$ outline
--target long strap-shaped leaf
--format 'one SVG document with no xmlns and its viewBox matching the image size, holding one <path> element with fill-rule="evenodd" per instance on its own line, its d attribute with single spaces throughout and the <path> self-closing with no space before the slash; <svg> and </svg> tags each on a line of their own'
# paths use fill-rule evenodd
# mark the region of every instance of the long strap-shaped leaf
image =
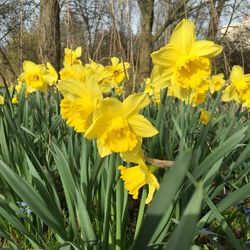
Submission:
<svg viewBox="0 0 250 250">
<path fill-rule="evenodd" d="M 224 211 L 231 206 L 235 204 L 239 201 L 247 197 L 249 197 L 250 191 L 250 182 L 245 185 L 237 190 L 231 193 L 217 204 L 216 203 L 216 207 L 220 213 Z M 203 226 L 206 223 L 210 223 L 216 216 L 210 210 L 210 212 L 203 216 L 200 220 L 198 224 L 199 226 Z"/>
<path fill-rule="evenodd" d="M 38 216 L 48 225 L 55 230 L 62 239 L 67 240 L 67 235 L 65 229 L 64 231 L 64 227 L 63 218 L 59 214 L 55 214 L 51 213 L 49 206 L 53 206 L 55 204 L 46 204 L 43 199 L 33 186 L 25 180 L 19 176 L 11 169 L 4 163 L 0 160 L 0 173 L 6 181 L 12 188 L 20 198 L 29 204 L 29 206 L 36 214 Z"/>
<path fill-rule="evenodd" d="M 92 226 L 90 216 L 87 209 L 85 201 L 84 201 L 82 193 L 80 189 L 80 185 L 77 183 L 75 181 L 71 171 L 67 160 L 60 149 L 59 149 L 55 143 L 53 143 L 53 148 L 52 153 L 54 157 L 59 173 L 63 186 L 66 198 L 67 204 L 69 209 L 71 209 L 70 214 L 70 218 L 72 225 L 75 222 L 71 220 L 76 220 L 73 209 L 75 209 L 77 213 L 78 219 L 84 239 L 84 243 L 88 246 L 94 246 L 96 243 L 96 239 L 93 227 Z"/>
<path fill-rule="evenodd" d="M 201 185 L 199 185 L 197 189 L 194 193 L 186 208 L 184 212 L 184 214 L 177 227 L 166 245 L 164 249 L 167 250 L 175 250 L 179 249 L 184 250 L 189 250 L 191 246 L 192 241 L 196 227 L 196 225 L 200 211 L 201 207 L 201 203 L 203 198 L 202 190 L 203 192 L 203 190 Z"/>
<path fill-rule="evenodd" d="M 203 175 L 218 161 L 222 158 L 223 158 L 229 153 L 236 147 L 237 147 L 241 140 L 244 138 L 247 127 L 245 127 L 238 131 L 225 141 L 216 148 L 214 149 L 212 153 L 208 155 L 202 163 L 194 170 L 193 175 L 196 179 L 200 178 Z"/>
<path fill-rule="evenodd" d="M 186 174 L 191 158 L 191 154 L 192 153 L 188 152 L 181 155 L 176 161 L 175 165 L 167 172 L 165 174 L 161 183 L 159 191 L 156 194 L 151 205 L 148 209 L 137 238 L 134 245 L 134 250 L 141 249 L 146 249 L 147 246 L 153 234 L 156 227 L 161 220 L 165 213 L 171 205 L 173 200 L 181 185 Z"/>
</svg>

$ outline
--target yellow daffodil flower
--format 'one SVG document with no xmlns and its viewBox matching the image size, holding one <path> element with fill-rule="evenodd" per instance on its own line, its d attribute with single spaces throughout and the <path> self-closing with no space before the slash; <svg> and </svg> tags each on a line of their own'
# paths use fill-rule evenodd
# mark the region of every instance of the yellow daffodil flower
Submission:
<svg viewBox="0 0 250 250">
<path fill-rule="evenodd" d="M 121 178 L 124 180 L 125 184 L 125 188 L 128 190 L 129 194 L 133 195 L 133 199 L 138 199 L 139 189 L 145 185 L 148 185 L 149 187 L 148 195 L 145 202 L 146 204 L 150 203 L 153 197 L 153 195 L 156 189 L 159 189 L 159 184 L 156 178 L 151 172 L 150 170 L 145 163 L 141 163 L 141 164 L 136 166 L 127 168 L 123 166 L 119 166 L 118 168 L 121 172 Z"/>
<path fill-rule="evenodd" d="M 159 184 L 156 178 L 150 170 L 148 166 L 145 164 L 144 155 L 140 144 L 131 152 L 121 153 L 121 158 L 127 162 L 131 162 L 137 164 L 136 166 L 131 167 L 127 168 L 123 166 L 118 166 L 118 170 L 122 171 L 121 172 L 121 179 L 123 179 L 125 183 L 125 188 L 128 190 L 129 194 L 133 195 L 133 199 L 138 199 L 139 189 L 145 185 L 148 185 L 149 187 L 148 195 L 145 202 L 146 204 L 150 203 L 153 197 L 155 190 L 159 189 Z"/>
<path fill-rule="evenodd" d="M 208 111 L 203 109 L 204 110 L 201 110 L 200 114 L 200 118 L 199 119 L 202 124 L 206 125 L 208 123 L 209 119 L 209 115 Z"/>
<path fill-rule="evenodd" d="M 155 86 L 154 82 L 152 82 L 150 78 L 147 78 L 145 81 L 145 86 L 144 93 L 148 94 L 151 98 L 152 96 L 153 101 L 158 105 L 160 104 L 160 89 L 157 85 Z"/>
<path fill-rule="evenodd" d="M 4 98 L 1 94 L 0 97 L 0 105 L 4 105 Z"/>
<path fill-rule="evenodd" d="M 106 66 L 105 69 L 109 78 L 110 83 L 111 81 L 112 87 L 118 87 L 121 82 L 126 78 L 127 74 L 127 70 L 130 66 L 130 64 L 126 62 L 119 62 L 119 59 L 116 57 L 112 57 L 111 59 L 112 65 L 110 66 Z"/>
<path fill-rule="evenodd" d="M 215 92 L 220 90 L 223 86 L 225 84 L 224 75 L 225 74 L 221 73 L 216 75 L 215 75 L 211 77 L 210 82 L 210 91 L 212 95 Z"/>
<path fill-rule="evenodd" d="M 69 65 L 60 70 L 60 79 L 62 80 L 77 79 L 75 80 L 85 81 L 86 76 L 88 72 L 87 71 L 87 70 L 83 65 L 79 64 L 72 64 L 74 65 Z"/>
<path fill-rule="evenodd" d="M 55 76 L 55 72 L 52 72 L 52 65 L 48 64 L 49 65 L 49 69 L 48 70 L 44 64 L 36 64 L 30 61 L 24 61 L 23 64 L 23 68 L 24 72 L 19 76 L 18 81 L 18 82 L 22 82 L 26 84 L 27 88 L 27 91 L 39 90 L 45 92 L 46 92 L 49 84 L 52 84 L 56 82 L 57 78 L 57 76 Z"/>
<path fill-rule="evenodd" d="M 160 85 L 166 87 L 170 86 L 171 88 L 170 94 L 181 99 L 187 101 L 192 91 L 199 91 L 199 94 L 205 94 L 209 87 L 208 78 L 211 72 L 211 65 L 209 59 L 217 55 L 222 51 L 222 47 L 211 41 L 201 40 L 196 40 L 195 29 L 194 22 L 184 19 L 176 26 L 170 38 L 169 44 L 159 50 L 159 51 L 152 53 L 152 57 L 153 63 L 157 68 L 153 70 L 151 78 L 156 80 L 157 78 L 156 74 L 160 75 L 161 79 Z"/>
<path fill-rule="evenodd" d="M 225 102 L 233 100 L 237 102 L 237 103 L 241 103 L 246 107 L 250 108 L 250 100 L 249 102 L 250 96 L 250 74 L 244 74 L 244 72 L 241 66 L 235 65 L 232 69 L 230 76 L 230 85 L 227 86 L 224 90 L 222 94 L 222 101 L 226 101 Z"/>
<path fill-rule="evenodd" d="M 121 95 L 125 94 L 124 88 L 121 86 L 120 87 L 116 87 L 115 89 L 115 93 L 117 96 L 121 96 Z"/>
<path fill-rule="evenodd" d="M 85 65 L 87 72 L 87 74 L 96 79 L 101 89 L 102 93 L 109 93 L 111 90 L 110 76 L 105 69 L 105 67 L 101 64 L 99 64 L 95 62 L 92 60 L 90 60 L 90 63 Z"/>
<path fill-rule="evenodd" d="M 65 67 L 68 66 L 75 64 L 81 64 L 81 60 L 77 59 L 81 57 L 82 51 L 81 47 L 77 47 L 75 51 L 68 48 L 65 48 L 64 65 Z"/>
<path fill-rule="evenodd" d="M 22 87 L 25 86 L 25 96 L 27 97 L 29 93 L 33 93 L 33 92 L 37 91 L 37 90 L 29 86 L 26 86 L 25 83 L 21 82 L 17 82 L 19 83 L 16 85 L 15 84 L 15 89 L 18 95 L 19 94 L 20 94 Z"/>
<path fill-rule="evenodd" d="M 60 90 L 63 94 L 64 98 L 61 102 L 60 106 L 61 110 L 61 115 L 66 121 L 69 126 L 73 127 L 76 132 L 80 132 L 82 133 L 86 131 L 92 122 L 93 112 L 97 101 L 102 99 L 102 94 L 99 87 L 97 82 L 91 78 L 86 78 L 86 82 L 82 82 L 78 80 L 61 80 L 58 85 Z"/>
<path fill-rule="evenodd" d="M 192 90 L 192 91 L 189 96 L 185 101 L 186 104 L 191 104 L 192 107 L 194 107 L 200 104 L 204 103 L 204 102 L 206 98 L 206 93 L 203 92 L 198 90 Z"/>
<path fill-rule="evenodd" d="M 46 80 L 50 86 L 55 85 L 58 79 L 58 75 L 56 71 L 53 66 L 49 63 L 46 64 L 47 70 L 47 74 L 45 76 Z"/>
<path fill-rule="evenodd" d="M 13 105 L 14 104 L 18 104 L 18 98 L 15 96 L 14 96 L 11 101 Z"/>
<path fill-rule="evenodd" d="M 103 157 L 114 152 L 118 153 L 123 152 L 129 152 L 133 151 L 140 141 L 142 137 L 151 137 L 158 133 L 158 132 L 146 118 L 137 113 L 149 104 L 149 98 L 144 93 L 132 94 L 124 100 L 123 103 L 114 98 L 105 98 L 97 107 L 94 113 L 93 122 L 86 132 L 85 137 L 89 139 L 97 138 L 97 145 L 100 156 Z"/>
</svg>

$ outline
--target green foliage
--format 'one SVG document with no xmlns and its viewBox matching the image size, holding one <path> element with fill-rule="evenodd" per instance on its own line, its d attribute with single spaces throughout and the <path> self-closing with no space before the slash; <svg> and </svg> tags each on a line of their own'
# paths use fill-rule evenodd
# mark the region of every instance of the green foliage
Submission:
<svg viewBox="0 0 250 250">
<path fill-rule="evenodd" d="M 243 226 L 249 215 L 242 214 L 239 222 L 235 214 L 241 213 L 236 204 L 248 204 L 243 200 L 248 197 L 250 192 L 249 173 L 249 158 L 250 154 L 249 139 L 249 113 L 232 104 L 228 105 L 221 104 L 219 96 L 214 101 L 211 97 L 205 105 L 212 114 L 208 125 L 200 125 L 199 120 L 199 109 L 182 104 L 162 93 L 162 101 L 159 107 L 152 105 L 144 110 L 145 114 L 160 130 L 160 134 L 144 142 L 144 146 L 147 156 L 159 159 L 175 160 L 175 165 L 169 168 L 156 170 L 155 174 L 159 178 L 160 188 L 149 207 L 144 204 L 148 189 L 144 188 L 139 201 L 132 200 L 125 189 L 116 167 L 122 163 L 118 155 L 114 155 L 101 159 L 97 152 L 95 142 L 86 140 L 81 134 L 74 133 L 60 117 L 59 108 L 60 96 L 53 88 L 46 94 L 36 92 L 25 98 L 25 91 L 22 90 L 17 106 L 11 103 L 11 94 L 5 88 L 4 93 L 6 102 L 0 109 L 0 235 L 3 248 L 22 249 L 184 249 L 222 249 L 227 247 L 237 249 L 246 249 L 245 241 L 250 237 L 245 226 L 245 232 L 239 237 L 234 230 Z M 205 231 L 209 226 L 211 231 Z"/>
</svg>

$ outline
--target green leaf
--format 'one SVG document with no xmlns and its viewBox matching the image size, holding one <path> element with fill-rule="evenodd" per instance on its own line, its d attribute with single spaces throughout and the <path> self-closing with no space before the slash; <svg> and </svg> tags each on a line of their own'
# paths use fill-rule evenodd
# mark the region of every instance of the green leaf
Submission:
<svg viewBox="0 0 250 250">
<path fill-rule="evenodd" d="M 95 235 L 91 222 L 90 217 L 86 208 L 86 206 L 83 199 L 79 189 L 79 191 L 77 193 L 77 211 L 78 219 L 81 231 L 84 237 L 84 240 L 87 246 L 90 247 L 97 244 L 95 243 L 97 243 Z"/>
<path fill-rule="evenodd" d="M 172 204 L 172 202 L 182 183 L 185 177 L 191 158 L 191 152 L 186 152 L 188 153 L 184 153 L 178 157 L 174 166 L 170 168 L 170 170 L 166 172 L 160 185 L 160 189 L 156 193 L 151 205 L 150 206 L 147 211 L 143 222 L 137 238 L 134 245 L 133 249 L 146 249 L 147 246 L 159 223 L 168 209 Z"/>
<path fill-rule="evenodd" d="M 32 185 L 12 171 L 6 164 L 0 161 L 0 173 L 2 176 L 21 199 L 26 202 L 29 206 L 45 223 L 53 228 L 60 236 L 62 238 L 66 240 L 67 236 L 62 218 L 59 214 L 53 214 L 48 206 L 52 204 L 46 204 L 45 199 L 43 199 Z"/>
<path fill-rule="evenodd" d="M 201 185 L 199 185 L 197 189 L 194 193 L 185 210 L 183 216 L 180 221 L 180 222 L 170 238 L 164 249 L 169 250 L 174 250 L 178 249 L 185 250 L 189 250 L 192 244 L 192 238 L 193 240 L 195 230 L 199 215 L 201 207 L 201 205 L 203 197 L 203 189 Z"/>
<path fill-rule="evenodd" d="M 231 206 L 236 204 L 239 201 L 249 196 L 250 192 L 250 182 L 245 185 L 237 190 L 231 193 L 217 204 L 216 203 L 216 207 L 220 213 L 224 211 Z M 202 217 L 199 223 L 199 225 L 203 225 L 206 221 L 206 223 L 210 223 L 215 217 L 215 214 L 211 211 Z"/>
<path fill-rule="evenodd" d="M 194 170 L 193 174 L 196 179 L 200 178 L 200 177 L 207 172 L 210 168 L 212 166 L 218 161 L 222 158 L 223 158 L 229 153 L 236 147 L 237 147 L 240 141 L 244 138 L 247 127 L 243 127 L 240 131 L 237 132 L 228 139 L 221 144 L 211 152 L 199 166 Z"/>
</svg>

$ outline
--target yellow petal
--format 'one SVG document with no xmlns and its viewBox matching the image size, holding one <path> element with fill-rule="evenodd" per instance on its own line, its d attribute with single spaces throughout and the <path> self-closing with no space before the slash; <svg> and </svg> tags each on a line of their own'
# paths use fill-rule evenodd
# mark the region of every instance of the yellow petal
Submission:
<svg viewBox="0 0 250 250">
<path fill-rule="evenodd" d="M 112 57 L 111 60 L 113 66 L 115 66 L 119 64 L 119 59 L 116 57 Z"/>
<path fill-rule="evenodd" d="M 153 68 L 150 79 L 152 86 L 156 89 L 162 89 L 168 87 L 170 83 L 170 79 L 171 79 L 173 73 L 171 67 L 170 69 L 160 70 L 159 66 L 157 65 Z"/>
<path fill-rule="evenodd" d="M 112 152 L 108 147 L 102 146 L 99 139 L 97 139 L 97 148 L 99 153 L 101 157 L 102 158 L 108 155 L 112 154 Z"/>
<path fill-rule="evenodd" d="M 90 98 L 86 97 L 87 98 L 78 99 L 71 101 L 69 99 L 65 98 L 61 101 L 60 106 L 60 111 L 62 118 L 66 120 L 67 124 L 71 127 L 73 127 L 76 132 L 80 132 L 81 133 L 85 132 L 92 122 L 93 106 L 94 106 L 93 102 Z"/>
<path fill-rule="evenodd" d="M 0 97 L 0 105 L 4 105 L 4 98 L 1 94 Z"/>
<path fill-rule="evenodd" d="M 176 47 L 177 50 L 184 55 L 189 53 L 191 48 L 192 47 L 194 43 L 196 38 L 195 33 L 195 26 L 193 22 L 189 20 L 183 19 L 175 28 L 170 38 L 170 44 L 171 44 Z"/>
<path fill-rule="evenodd" d="M 128 117 L 137 113 L 142 109 L 147 106 L 150 102 L 150 101 L 147 95 L 143 93 L 136 93 L 138 94 L 133 94 L 129 96 L 123 101 L 122 105 L 123 109 L 123 113 L 125 117 Z"/>
<path fill-rule="evenodd" d="M 79 98 L 86 96 L 86 94 L 93 96 L 93 98 L 102 98 L 102 95 L 99 87 L 97 82 L 93 79 L 86 79 L 86 82 L 83 82 L 79 80 L 75 79 L 69 79 L 67 80 L 63 80 L 59 81 L 58 85 L 60 90 L 63 94 L 66 97 L 70 99 Z"/>
<path fill-rule="evenodd" d="M 106 129 L 108 124 L 107 123 L 103 117 L 100 117 L 96 119 L 92 121 L 93 122 L 86 131 L 84 137 L 88 139 L 94 139 L 99 137 L 103 134 Z"/>
<path fill-rule="evenodd" d="M 233 66 L 230 76 L 230 81 L 233 83 L 237 83 L 238 80 L 239 82 L 239 80 L 244 74 L 243 68 L 241 66 L 237 65 L 236 65 L 234 66 Z"/>
<path fill-rule="evenodd" d="M 101 115 L 106 121 L 110 121 L 113 118 L 119 116 L 117 115 L 122 115 L 122 104 L 118 99 L 111 97 L 107 97 L 98 103 L 98 107 L 96 109 L 94 113 L 94 119 L 99 118 Z"/>
<path fill-rule="evenodd" d="M 136 147 L 135 146 L 134 150 L 125 152 L 124 153 L 120 153 L 121 158 L 125 161 L 128 162 L 138 164 L 140 165 L 144 160 L 143 161 L 144 157 L 144 154 L 142 148 L 141 149 L 142 140 L 140 140 Z"/>
<path fill-rule="evenodd" d="M 150 203 L 153 197 L 154 193 L 157 190 L 155 189 L 159 189 L 159 184 L 155 176 L 151 173 L 150 174 L 150 181 L 148 182 L 149 188 L 148 195 L 145 201 L 145 205 L 146 204 Z"/>
<path fill-rule="evenodd" d="M 36 64 L 30 61 L 27 60 L 23 62 L 23 70 L 26 72 L 33 71 L 36 65 Z"/>
<path fill-rule="evenodd" d="M 69 79 L 67 80 L 63 80 L 59 81 L 58 86 L 63 95 L 69 99 L 72 100 L 75 98 L 79 98 L 83 95 L 85 94 L 85 89 L 84 84 L 80 81 L 76 79 Z"/>
<path fill-rule="evenodd" d="M 82 53 L 82 48 L 81 47 L 77 47 L 75 51 L 75 55 L 78 59 L 81 55 Z"/>
<path fill-rule="evenodd" d="M 245 79 L 249 84 L 250 80 L 250 74 L 245 74 L 244 77 Z"/>
<path fill-rule="evenodd" d="M 130 167 L 131 168 L 126 168 L 122 166 L 119 166 L 118 169 L 119 170 L 121 171 L 121 179 L 124 180 L 126 190 L 127 189 L 129 193 L 129 194 L 133 195 L 134 200 L 135 199 L 138 199 L 139 189 L 145 185 L 146 184 L 146 180 L 145 175 L 140 166 L 139 164 L 138 166 Z"/>
<path fill-rule="evenodd" d="M 189 87 L 188 89 L 180 87 L 181 86 L 175 85 L 171 85 L 168 90 L 168 95 L 177 97 L 178 98 L 184 101 L 191 93 L 191 89 Z"/>
<path fill-rule="evenodd" d="M 123 62 L 125 63 L 122 63 L 124 68 L 127 70 L 130 66 L 131 65 L 127 62 Z"/>
<path fill-rule="evenodd" d="M 173 67 L 178 59 L 180 55 L 180 54 L 174 45 L 170 44 L 169 44 L 157 51 L 152 53 L 151 55 L 152 59 L 154 65 L 159 65 L 166 68 Z"/>
<path fill-rule="evenodd" d="M 138 114 L 136 115 L 130 116 L 128 120 L 130 126 L 133 131 L 133 132 L 142 137 L 151 137 L 157 134 L 158 132 L 158 130 L 143 116 Z"/>
<path fill-rule="evenodd" d="M 209 119 L 209 114 L 207 110 L 202 109 L 200 113 L 199 121 L 203 124 L 206 125 L 208 123 Z"/>
<path fill-rule="evenodd" d="M 113 118 L 117 116 L 117 114 L 120 114 L 122 109 L 122 103 L 118 100 L 114 98 L 106 98 L 98 104 L 96 110 L 94 111 L 94 115 L 93 122 L 86 132 L 85 137 L 89 139 L 93 139 L 101 136 L 103 133 L 107 128 Z"/>
<path fill-rule="evenodd" d="M 238 93 L 235 87 L 231 85 L 227 86 L 224 90 L 222 94 L 222 101 L 227 102 L 233 100 L 237 101 L 235 102 L 240 102 L 239 98 Z"/>
<path fill-rule="evenodd" d="M 18 78 L 18 80 L 17 78 L 18 82 L 25 82 L 25 78 L 26 74 L 25 72 L 22 72 Z"/>
<path fill-rule="evenodd" d="M 53 66 L 49 63 L 46 64 L 48 70 L 47 71 L 46 75 L 45 76 L 45 81 L 47 81 L 49 85 L 53 85 L 58 79 L 58 75 L 56 71 Z"/>
<path fill-rule="evenodd" d="M 216 56 L 222 52 L 223 47 L 218 45 L 211 41 L 201 40 L 197 41 L 195 41 L 195 43 L 193 45 L 190 53 L 196 56 L 206 57 L 207 58 L 211 58 Z"/>
<path fill-rule="evenodd" d="M 156 189 L 159 189 L 159 184 L 156 178 L 151 172 L 149 168 L 147 167 L 145 163 L 142 163 L 142 165 L 134 166 L 135 167 L 126 168 L 122 166 L 117 167 L 119 168 L 117 169 L 121 171 L 121 179 L 123 179 L 125 183 L 125 188 L 128 190 L 129 194 L 133 195 L 133 198 L 136 199 L 138 198 L 139 190 L 142 186 L 147 185 L 149 186 L 149 190 L 148 195 L 145 202 L 147 204 L 152 201 L 153 195 Z"/>
</svg>

